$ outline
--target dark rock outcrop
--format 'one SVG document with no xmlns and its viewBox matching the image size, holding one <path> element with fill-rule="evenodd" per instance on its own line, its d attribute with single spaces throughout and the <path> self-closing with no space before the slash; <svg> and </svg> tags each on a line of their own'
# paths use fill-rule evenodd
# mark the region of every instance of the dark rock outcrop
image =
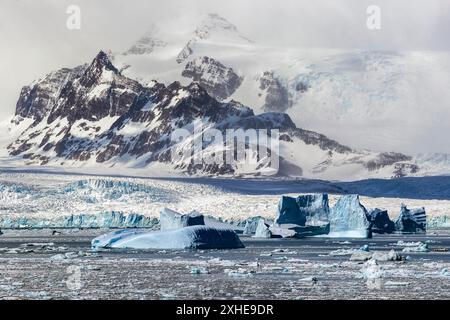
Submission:
<svg viewBox="0 0 450 320">
<path fill-rule="evenodd" d="M 259 80 L 260 83 L 259 88 L 265 92 L 265 102 L 262 108 L 267 112 L 274 111 L 279 112 L 283 112 L 287 110 L 291 105 L 289 94 L 289 92 L 285 85 L 275 76 L 273 72 L 267 71 L 262 74 Z"/>
<path fill-rule="evenodd" d="M 209 95 L 219 100 L 223 100 L 231 96 L 241 84 L 243 80 L 232 68 L 226 66 L 214 59 L 203 56 L 205 57 L 200 57 L 188 62 L 185 67 L 182 73 L 182 76 L 189 78 L 198 83 L 204 88 L 205 88 Z"/>
</svg>

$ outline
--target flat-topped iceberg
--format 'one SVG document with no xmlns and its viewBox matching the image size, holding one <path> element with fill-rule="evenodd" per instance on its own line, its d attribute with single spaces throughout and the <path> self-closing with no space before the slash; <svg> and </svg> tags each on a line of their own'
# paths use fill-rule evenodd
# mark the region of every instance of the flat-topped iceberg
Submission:
<svg viewBox="0 0 450 320">
<path fill-rule="evenodd" d="M 161 231 L 146 232 L 126 230 L 118 231 L 106 234 L 93 239 L 91 243 L 92 247 L 96 249 L 101 248 L 147 249 L 222 249 L 243 248 L 244 246 L 237 235 L 233 230 L 217 229 L 205 226 L 197 225 L 177 229 Z"/>
</svg>

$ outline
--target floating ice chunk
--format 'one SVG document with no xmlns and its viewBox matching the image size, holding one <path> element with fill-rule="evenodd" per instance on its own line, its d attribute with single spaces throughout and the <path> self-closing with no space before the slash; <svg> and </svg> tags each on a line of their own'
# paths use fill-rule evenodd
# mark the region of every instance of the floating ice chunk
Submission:
<svg viewBox="0 0 450 320">
<path fill-rule="evenodd" d="M 263 219 L 263 218 L 259 216 L 257 217 L 252 217 L 245 220 L 245 224 L 243 232 L 243 235 L 245 235 L 249 236 L 255 234 L 258 227 L 261 219 Z"/>
<path fill-rule="evenodd" d="M 160 221 L 161 231 L 181 228 L 189 226 L 200 225 L 205 225 L 204 218 L 202 214 L 194 212 L 187 214 L 182 214 L 167 208 L 165 208 L 160 211 Z"/>
<path fill-rule="evenodd" d="M 190 273 L 193 274 L 209 274 L 209 270 L 208 272 L 207 268 L 203 267 L 191 267 L 190 269 Z"/>
<path fill-rule="evenodd" d="M 371 252 L 364 251 L 360 250 L 357 250 L 351 255 L 350 260 L 351 261 L 366 261 L 372 258 L 373 253 Z"/>
<path fill-rule="evenodd" d="M 331 229 L 330 232 L 354 231 L 355 235 L 366 237 L 367 235 L 367 231 L 369 227 L 369 222 L 366 217 L 367 211 L 365 207 L 360 203 L 359 199 L 359 195 L 342 195 L 339 199 L 333 208 L 331 209 L 330 214 Z"/>
<path fill-rule="evenodd" d="M 370 223 L 370 229 L 372 232 L 381 234 L 386 233 L 391 233 L 395 231 L 395 223 L 389 219 L 388 211 L 376 208 L 372 210 L 368 213 L 367 217 Z"/>
<path fill-rule="evenodd" d="M 92 248 L 123 248 L 146 249 L 220 249 L 243 248 L 244 246 L 237 235 L 233 230 L 217 229 L 205 226 L 198 225 L 182 228 L 162 231 L 148 232 L 124 230 L 121 232 L 115 232 L 106 234 L 94 239 L 92 243 Z"/>
<path fill-rule="evenodd" d="M 426 215 L 425 208 L 407 209 L 406 205 L 402 204 L 400 213 L 398 217 L 395 222 L 396 230 L 403 232 L 425 232 L 426 228 Z"/>
<path fill-rule="evenodd" d="M 423 243 L 421 243 L 417 246 L 410 246 L 406 247 L 401 251 L 406 252 L 428 252 L 430 251 L 427 244 Z"/>
<path fill-rule="evenodd" d="M 377 261 L 400 261 L 404 258 L 402 256 L 393 250 L 390 251 L 386 253 L 386 252 L 377 251 L 373 253 L 372 258 L 373 259 Z"/>
<path fill-rule="evenodd" d="M 306 216 L 305 212 L 301 211 L 299 207 L 295 198 L 284 196 L 283 195 L 279 202 L 278 211 L 278 215 L 275 221 L 275 224 L 295 224 L 300 226 L 304 226 L 306 222 Z"/>
<path fill-rule="evenodd" d="M 255 233 L 253 237 L 258 238 L 271 238 L 272 234 L 270 230 L 269 231 L 269 226 L 265 223 L 264 219 L 259 219 Z"/>
<path fill-rule="evenodd" d="M 298 206 L 300 211 L 305 214 L 306 218 L 306 224 L 315 225 L 319 222 L 328 221 L 330 212 L 328 194 L 313 194 L 311 195 L 300 195 L 296 200 Z"/>
</svg>

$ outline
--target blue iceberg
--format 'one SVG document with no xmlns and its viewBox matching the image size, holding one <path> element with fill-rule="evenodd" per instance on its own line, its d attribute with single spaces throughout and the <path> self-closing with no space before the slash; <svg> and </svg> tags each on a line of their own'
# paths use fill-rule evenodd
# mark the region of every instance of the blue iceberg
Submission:
<svg viewBox="0 0 450 320">
<path fill-rule="evenodd" d="M 125 230 L 117 231 L 100 236 L 92 240 L 91 244 L 93 249 L 104 248 L 144 249 L 224 249 L 243 248 L 244 246 L 236 233 L 232 230 L 211 228 L 206 226 L 197 225 L 182 228 L 162 231 L 146 232 L 135 230 Z"/>
</svg>

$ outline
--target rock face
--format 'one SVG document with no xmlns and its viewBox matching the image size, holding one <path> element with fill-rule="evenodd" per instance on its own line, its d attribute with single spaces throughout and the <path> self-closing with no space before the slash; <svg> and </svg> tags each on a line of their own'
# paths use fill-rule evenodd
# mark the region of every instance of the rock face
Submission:
<svg viewBox="0 0 450 320">
<path fill-rule="evenodd" d="M 198 83 L 204 88 L 205 88 L 209 95 L 219 100 L 223 100 L 231 96 L 241 84 L 243 79 L 231 68 L 227 67 L 215 59 L 203 56 L 205 57 L 199 57 L 192 60 L 187 63 L 182 73 L 182 76 L 189 78 Z"/>
<path fill-rule="evenodd" d="M 395 221 L 395 226 L 397 231 L 404 232 L 426 232 L 426 215 L 425 208 L 408 209 L 405 204 L 401 206 L 401 211 L 398 217 Z"/>
<path fill-rule="evenodd" d="M 288 90 L 274 74 L 273 72 L 267 71 L 262 74 L 259 80 L 260 84 L 259 89 L 265 92 L 265 102 L 262 109 L 268 112 L 271 111 L 282 112 L 286 111 L 291 105 Z"/>
<path fill-rule="evenodd" d="M 52 72 L 40 80 L 28 86 L 22 88 L 19 99 L 16 106 L 16 115 L 26 118 L 32 118 L 37 121 L 41 121 L 48 112 L 50 111 L 59 95 L 61 89 L 68 83 L 81 76 L 85 71 L 88 65 L 84 65 L 72 69 L 64 68 L 54 72 Z"/>
<path fill-rule="evenodd" d="M 355 231 L 359 232 L 362 236 L 366 236 L 370 224 L 367 218 L 367 211 L 365 207 L 360 203 L 359 199 L 359 195 L 342 195 L 330 212 L 331 232 L 350 231 Z"/>
<path fill-rule="evenodd" d="M 160 225 L 161 231 L 181 228 L 189 226 L 200 225 L 205 225 L 204 216 L 198 213 L 182 214 L 174 211 L 167 208 L 164 208 L 160 213 Z"/>
<path fill-rule="evenodd" d="M 369 228 L 372 232 L 381 234 L 386 233 L 391 233 L 395 231 L 395 223 L 392 221 L 390 219 L 387 211 L 376 208 L 376 209 L 372 210 L 368 213 L 367 218 L 370 224 Z"/>
<path fill-rule="evenodd" d="M 212 228 L 205 226 L 191 226 L 183 228 L 163 231 L 149 232 L 144 232 L 124 230 L 103 235 L 92 240 L 91 246 L 96 249 L 99 248 L 121 248 L 144 249 L 222 249 L 243 248 L 244 246 L 235 232 L 231 230 L 221 230 Z"/>
</svg>

